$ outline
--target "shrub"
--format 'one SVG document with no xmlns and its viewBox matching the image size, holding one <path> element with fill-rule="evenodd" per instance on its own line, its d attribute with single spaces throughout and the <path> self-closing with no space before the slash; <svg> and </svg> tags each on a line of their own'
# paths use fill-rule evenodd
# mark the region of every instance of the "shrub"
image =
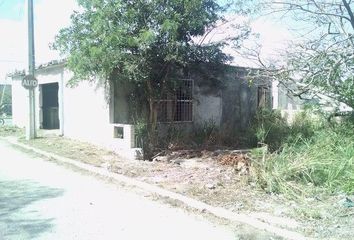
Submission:
<svg viewBox="0 0 354 240">
<path fill-rule="evenodd" d="M 281 151 L 284 145 L 290 144 L 298 142 L 299 138 L 304 139 L 310 139 L 314 134 L 317 129 L 321 128 L 323 124 L 323 120 L 311 114 L 307 111 L 302 111 L 296 114 L 293 122 L 290 124 L 282 117 L 280 112 L 272 110 L 264 109 L 260 109 L 257 113 L 254 119 L 251 124 L 251 133 L 249 137 L 252 138 L 252 134 L 257 140 L 259 145 L 267 145 L 270 152 Z"/>
<path fill-rule="evenodd" d="M 291 125 L 290 128 L 290 132 L 288 137 L 287 142 L 292 142 L 292 138 L 295 142 L 300 138 L 304 139 L 308 139 L 312 138 L 317 130 L 321 129 L 326 125 L 325 118 L 321 115 L 315 115 L 308 111 L 308 110 L 306 111 L 301 111 L 296 114 L 294 120 Z"/>
<path fill-rule="evenodd" d="M 354 135 L 353 131 L 354 125 L 346 123 L 340 123 L 333 127 L 329 127 L 325 125 L 320 126 L 315 124 L 309 125 L 316 128 L 311 129 L 307 123 L 306 131 L 301 130 L 301 133 L 292 138 L 290 142 L 286 142 L 278 153 L 267 153 L 259 151 L 254 151 L 253 156 L 254 177 L 258 184 L 269 192 L 282 192 L 294 197 L 308 194 L 315 189 L 327 192 L 332 192 L 343 191 L 349 193 L 354 193 L 354 143 L 353 139 Z M 310 134 L 312 137 L 304 138 L 301 134 Z"/>
<path fill-rule="evenodd" d="M 210 120 L 211 121 L 207 121 L 202 124 L 198 126 L 196 126 L 192 129 L 192 133 L 191 138 L 196 144 L 200 146 L 202 145 L 206 146 L 213 145 L 218 143 L 220 139 L 219 136 L 219 129 L 216 125 L 214 121 Z"/>
<path fill-rule="evenodd" d="M 251 124 L 251 135 L 255 136 L 259 144 L 267 144 L 270 150 L 274 151 L 280 148 L 284 140 L 290 134 L 290 129 L 285 119 L 281 117 L 280 111 L 274 111 L 266 109 L 260 109 L 256 114 Z M 251 137 L 253 136 L 248 136 Z"/>
</svg>

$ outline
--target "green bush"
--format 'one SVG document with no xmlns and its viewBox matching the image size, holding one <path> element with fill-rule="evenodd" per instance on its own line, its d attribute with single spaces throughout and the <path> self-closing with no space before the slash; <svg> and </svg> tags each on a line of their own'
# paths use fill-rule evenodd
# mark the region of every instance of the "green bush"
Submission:
<svg viewBox="0 0 354 240">
<path fill-rule="evenodd" d="M 350 193 L 354 193 L 354 125 L 351 123 L 340 123 L 331 127 L 328 125 L 315 123 L 309 124 L 304 122 L 307 128 L 302 127 L 299 135 L 299 126 L 294 127 L 292 131 L 296 133 L 291 139 L 283 144 L 282 150 L 276 153 L 268 153 L 257 151 L 253 152 L 254 168 L 253 175 L 258 184 L 269 192 L 278 192 L 285 193 L 291 196 L 299 196 L 309 194 L 314 190 L 318 190 L 328 192 L 335 192 L 340 191 Z M 305 138 L 303 137 L 310 135 L 310 137 Z"/>
<path fill-rule="evenodd" d="M 267 145 L 268 149 L 272 152 L 281 151 L 284 145 L 290 144 L 298 142 L 298 138 L 306 139 L 310 139 L 314 134 L 316 130 L 322 127 L 323 121 L 321 118 L 317 118 L 309 113 L 308 111 L 301 111 L 297 113 L 292 123 L 290 124 L 282 117 L 280 112 L 272 110 L 264 109 L 260 109 L 257 113 L 254 119 L 251 124 L 251 132 L 249 137 L 252 138 L 252 134 L 255 137 L 260 145 Z"/>
<path fill-rule="evenodd" d="M 308 111 L 301 111 L 296 114 L 294 119 L 290 126 L 290 133 L 288 137 L 287 142 L 292 142 L 292 139 L 296 142 L 298 138 L 307 139 L 305 140 L 312 138 L 317 130 L 322 129 L 326 124 L 325 119 L 323 116 L 319 115 L 315 115 Z"/>
<path fill-rule="evenodd" d="M 161 148 L 190 148 L 191 144 L 189 140 L 188 133 L 188 129 L 184 128 L 183 126 L 171 124 L 167 129 L 167 133 L 163 136 L 159 136 L 159 146 L 161 146 Z"/>
<path fill-rule="evenodd" d="M 195 148 L 226 147 L 231 147 L 240 146 L 240 137 L 234 131 L 229 129 L 221 130 L 216 124 L 213 120 L 209 120 L 197 125 L 191 125 L 188 127 L 183 127 L 183 125 L 172 125 L 168 127 L 166 134 L 160 137 L 160 142 L 159 146 L 163 148 L 167 148 L 170 146 L 181 148 Z"/>
<path fill-rule="evenodd" d="M 206 145 L 210 145 L 217 144 L 217 143 L 220 139 L 219 138 L 219 129 L 216 125 L 214 121 L 210 120 L 212 121 L 207 121 L 202 124 L 198 126 L 195 126 L 192 130 L 191 140 L 195 142 L 198 146 Z"/>
<path fill-rule="evenodd" d="M 190 128 L 186 128 L 182 126 L 178 125 L 172 125 L 168 127 L 167 134 L 162 137 L 161 146 L 166 148 L 166 147 L 170 146 L 186 148 L 201 147 L 206 147 L 220 143 L 219 129 L 216 125 L 214 121 L 207 121 L 202 124 L 190 126 Z"/>
<path fill-rule="evenodd" d="M 261 109 L 257 112 L 253 122 L 252 120 L 251 128 L 259 144 L 267 144 L 270 150 L 274 151 L 280 148 L 283 142 L 288 136 L 290 132 L 290 128 L 285 119 L 281 117 L 280 111 L 274 111 L 266 109 Z"/>
</svg>

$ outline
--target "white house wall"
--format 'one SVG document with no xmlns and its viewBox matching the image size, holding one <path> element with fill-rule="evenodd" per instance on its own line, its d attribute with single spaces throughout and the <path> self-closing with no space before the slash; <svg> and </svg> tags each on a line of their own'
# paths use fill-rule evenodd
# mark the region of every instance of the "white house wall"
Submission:
<svg viewBox="0 0 354 240">
<path fill-rule="evenodd" d="M 125 136 L 124 139 L 114 138 L 114 127 L 118 126 L 110 123 L 110 106 L 106 101 L 104 89 L 93 84 L 87 81 L 83 81 L 73 88 L 67 85 L 72 76 L 71 72 L 64 69 L 63 65 L 58 66 L 51 66 L 37 70 L 36 76 L 39 86 L 35 91 L 35 103 L 36 125 L 37 129 L 41 127 L 41 84 L 56 83 L 59 85 L 58 96 L 60 131 L 61 135 L 74 139 L 82 140 L 88 142 L 108 148 L 127 158 L 135 158 L 141 154 L 141 149 L 134 149 L 134 127 L 130 125 L 122 125 L 117 127 L 123 127 Z M 28 91 L 23 88 L 21 84 L 21 80 L 24 76 L 15 76 L 13 79 L 13 124 L 19 127 L 25 127 L 27 123 L 28 109 Z"/>
<path fill-rule="evenodd" d="M 96 88 L 96 86 L 86 81 L 82 81 L 78 86 L 72 88 L 65 86 L 63 93 L 64 104 L 63 108 L 64 124 L 64 135 L 73 138 L 80 139 L 101 145 L 107 146 L 112 142 L 113 134 L 112 126 L 109 121 L 109 104 L 106 103 L 105 99 L 104 88 Z M 69 71 L 65 71 L 64 76 L 65 76 L 64 83 L 67 84 L 72 75 Z"/>
<path fill-rule="evenodd" d="M 66 85 L 73 75 L 70 71 L 65 71 L 64 74 L 63 84 L 64 88 L 62 88 L 63 93 L 62 122 L 64 127 L 63 131 L 64 135 L 70 138 L 83 140 L 91 143 L 105 147 L 128 159 L 135 159 L 141 157 L 141 149 L 134 148 L 134 126 L 123 124 L 118 126 L 124 128 L 124 139 L 114 138 L 114 127 L 118 125 L 110 123 L 110 105 L 106 102 L 105 91 L 103 87 L 98 87 L 94 84 L 87 81 L 82 81 L 76 86 L 71 88 Z M 59 87 L 59 96 L 61 90 Z"/>
</svg>

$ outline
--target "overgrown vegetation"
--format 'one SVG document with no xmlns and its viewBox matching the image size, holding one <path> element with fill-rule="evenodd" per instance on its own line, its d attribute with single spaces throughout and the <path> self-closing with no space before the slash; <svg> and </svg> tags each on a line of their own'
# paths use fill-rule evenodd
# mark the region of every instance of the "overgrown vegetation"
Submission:
<svg viewBox="0 0 354 240">
<path fill-rule="evenodd" d="M 158 144 L 161 148 L 176 149 L 206 148 L 213 146 L 218 145 L 220 141 L 220 130 L 213 121 L 208 121 L 200 125 L 188 125 L 180 124 L 162 125 L 162 128 L 160 128 L 159 144 Z M 165 129 L 161 131 L 164 127 Z"/>
<path fill-rule="evenodd" d="M 222 47 L 231 42 L 237 46 L 247 36 L 249 31 L 247 26 L 239 25 L 235 26 L 239 31 L 230 38 L 205 42 L 206 37 L 216 26 L 224 21 L 222 13 L 225 9 L 214 0 L 197 0 L 183 1 L 177 0 L 165 1 L 161 0 L 143 1 L 128 1 L 118 0 L 112 1 L 95 0 L 80 0 L 78 2 L 83 11 L 73 13 L 70 26 L 61 30 L 57 36 L 54 47 L 62 53 L 68 55 L 68 66 L 74 73 L 72 84 L 87 80 L 103 83 L 109 88 L 113 85 L 124 86 L 131 85 L 131 92 L 127 93 L 129 103 L 134 102 L 136 111 L 132 119 L 143 119 L 146 124 L 148 141 L 144 143 L 144 152 L 152 150 L 157 140 L 156 133 L 158 100 L 172 93 L 181 78 L 188 78 L 192 71 L 196 71 L 207 64 L 219 75 L 222 71 L 222 64 L 226 63 L 232 58 L 222 51 Z M 209 72 L 204 79 L 206 84 L 210 83 L 213 87 L 219 82 L 215 75 Z"/>
<path fill-rule="evenodd" d="M 344 104 L 352 108 L 354 107 L 353 66 L 354 28 L 354 5 L 352 1 L 348 0 L 333 0 L 329 1 L 319 0 L 275 0 L 255 1 L 249 0 L 250 8 L 256 10 L 260 16 L 266 16 L 270 15 L 285 25 L 293 39 L 288 41 L 288 47 L 276 53 L 282 56 L 281 58 L 276 58 L 262 54 L 262 43 L 256 44 L 251 50 L 245 49 L 243 54 L 257 61 L 260 66 L 263 70 L 259 71 L 259 75 L 273 80 L 279 81 L 281 85 L 294 95 L 306 100 L 319 100 L 324 104 L 333 108 L 334 111 L 340 112 L 339 104 Z"/>
<path fill-rule="evenodd" d="M 9 126 L 1 126 L 0 129 L 0 136 L 4 137 L 11 136 L 19 136 L 24 134 L 24 129 L 18 128 L 19 127 Z"/>
<path fill-rule="evenodd" d="M 302 112 L 289 127 L 277 112 L 261 112 L 254 121 L 252 130 L 259 144 L 266 147 L 253 153 L 253 159 L 254 177 L 258 184 L 269 192 L 280 192 L 292 196 L 302 196 L 312 194 L 316 192 L 339 192 L 354 193 L 354 187 L 354 143 L 353 120 L 343 118 L 334 123 L 327 122 L 334 116 L 353 115 L 354 100 L 353 69 L 354 23 L 353 2 L 346 0 L 323 1 L 319 0 L 285 0 L 275 1 L 253 1 L 258 7 L 260 13 L 267 15 L 269 14 L 283 22 L 287 22 L 288 28 L 297 40 L 289 43 L 289 47 L 282 52 L 283 58 L 278 61 L 271 59 L 267 59 L 261 55 L 261 47 L 256 44 L 256 49 L 252 49 L 247 55 L 253 57 L 258 61 L 262 68 L 257 75 L 279 81 L 282 87 L 290 94 L 304 100 L 309 100 L 321 104 L 321 108 L 332 112 L 314 117 Z"/>
<path fill-rule="evenodd" d="M 298 139 L 302 139 L 306 140 L 311 138 L 315 133 L 315 131 L 323 127 L 324 122 L 315 117 L 315 115 L 310 116 L 310 111 L 306 110 L 298 113 L 297 114 L 290 125 L 287 121 L 286 118 L 282 117 L 281 112 L 276 110 L 260 109 L 256 114 L 251 124 L 250 132 L 249 130 L 248 135 L 249 139 L 250 137 L 250 141 L 254 146 L 256 140 L 258 145 L 267 145 L 269 151 L 272 152 L 281 150 L 285 145 L 291 144 L 298 141 Z"/>
<path fill-rule="evenodd" d="M 250 131 L 242 131 L 238 129 L 222 128 L 216 125 L 215 121 L 210 120 L 205 122 L 201 124 L 195 124 L 186 126 L 182 124 L 172 124 L 168 126 L 166 132 L 163 136 L 159 136 L 159 145 L 161 148 L 178 149 L 208 149 L 208 150 L 229 148 L 234 149 L 256 147 L 256 140 L 255 136 L 251 135 Z"/>
<path fill-rule="evenodd" d="M 320 118 L 309 115 L 305 112 L 299 114 L 291 126 L 286 125 L 277 113 L 266 113 L 261 121 L 259 134 L 267 145 L 270 146 L 270 152 L 266 147 L 256 150 L 252 153 L 253 161 L 253 178 L 262 188 L 269 192 L 283 193 L 292 197 L 306 196 L 320 192 L 332 193 L 339 192 L 354 193 L 354 122 L 350 119 L 343 120 L 335 123 L 331 123 L 327 122 L 325 117 Z"/>
</svg>

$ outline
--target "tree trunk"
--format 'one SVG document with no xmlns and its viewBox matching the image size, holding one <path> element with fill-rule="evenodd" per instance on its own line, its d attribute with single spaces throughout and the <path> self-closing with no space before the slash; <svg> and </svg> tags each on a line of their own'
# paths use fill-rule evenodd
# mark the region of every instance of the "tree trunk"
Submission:
<svg viewBox="0 0 354 240">
<path fill-rule="evenodd" d="M 144 155 L 144 159 L 150 160 L 153 156 L 154 150 L 157 144 L 157 131 L 156 126 L 157 126 L 156 105 L 154 97 L 153 99 L 154 94 L 153 93 L 153 89 L 150 81 L 147 81 L 148 100 L 149 110 L 147 122 L 147 136 L 145 136 L 143 142 L 144 142 L 143 147 Z"/>
</svg>

